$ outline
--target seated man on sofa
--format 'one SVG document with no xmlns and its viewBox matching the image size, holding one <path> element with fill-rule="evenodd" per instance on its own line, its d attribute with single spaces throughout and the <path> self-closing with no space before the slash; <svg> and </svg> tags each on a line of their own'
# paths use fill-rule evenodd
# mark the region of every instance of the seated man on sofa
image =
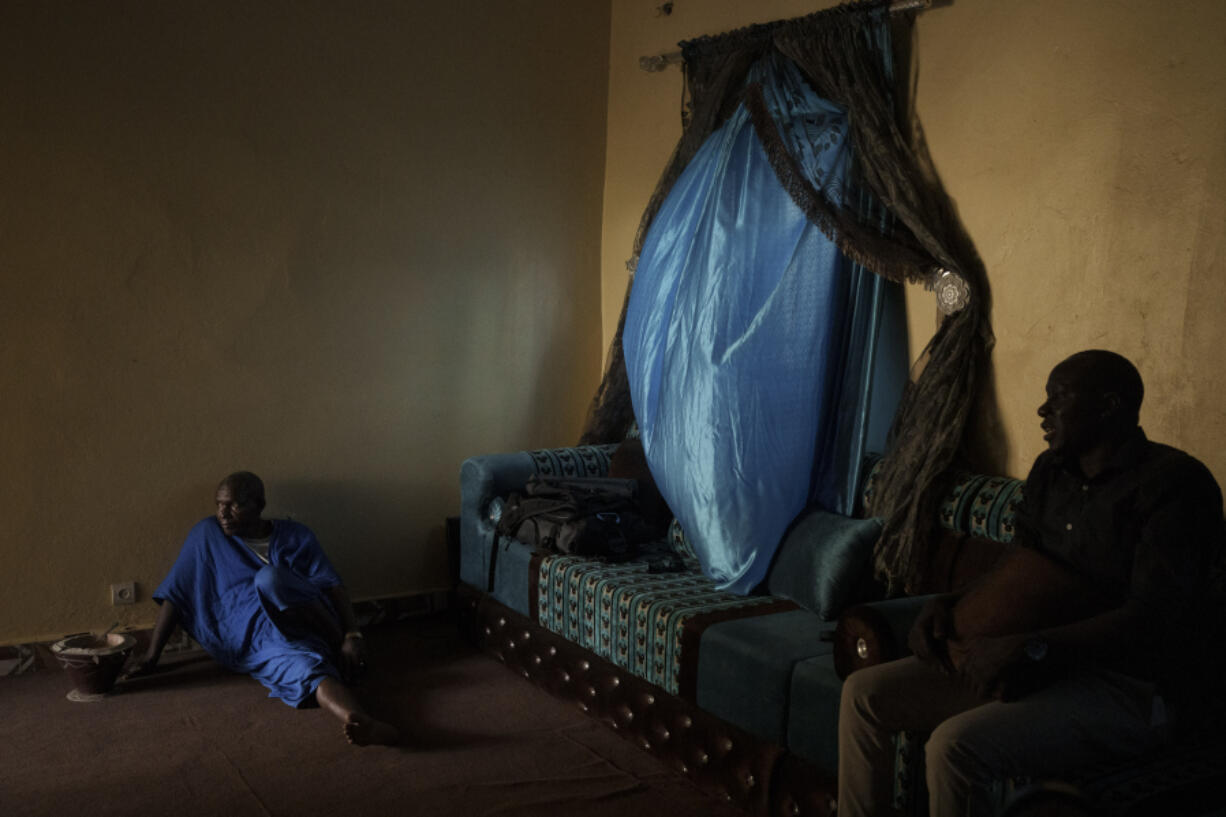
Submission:
<svg viewBox="0 0 1226 817">
<path fill-rule="evenodd" d="M 290 706 L 301 707 L 316 702 L 342 721 L 344 735 L 354 745 L 397 743 L 397 729 L 363 710 L 347 683 L 366 667 L 366 650 L 347 593 L 313 533 L 305 526 L 289 520 L 265 520 L 260 516 L 265 506 L 264 482 L 251 472 L 237 472 L 223 479 L 216 492 L 216 513 L 193 526 L 171 571 L 153 595 L 161 606 L 148 650 L 127 677 L 153 672 L 175 624 L 181 625 L 217 662 L 234 671 L 250 674 Z"/>
<path fill-rule="evenodd" d="M 908 641 L 915 655 L 852 673 L 843 689 L 839 725 L 838 810 L 840 817 L 890 814 L 893 798 L 893 734 L 903 731 L 932 732 L 925 749 L 931 815 L 993 814 L 992 783 L 1003 778 L 1055 776 L 1089 762 L 1143 753 L 1165 739 L 1207 682 L 1196 638 L 1214 611 L 1206 577 L 1223 544 L 1222 495 L 1213 477 L 1200 462 L 1179 450 L 1147 440 L 1138 423 L 1143 391 L 1141 377 L 1127 359 L 1107 351 L 1079 352 L 1056 366 L 1047 382 L 1047 398 L 1038 411 L 1048 449 L 1037 458 L 1026 481 L 1014 549 L 967 590 L 931 599 L 919 616 Z"/>
</svg>

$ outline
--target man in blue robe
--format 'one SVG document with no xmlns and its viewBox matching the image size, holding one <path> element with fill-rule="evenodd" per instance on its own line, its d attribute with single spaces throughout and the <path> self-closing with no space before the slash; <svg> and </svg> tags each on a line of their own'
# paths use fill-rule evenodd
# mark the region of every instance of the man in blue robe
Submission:
<svg viewBox="0 0 1226 817">
<path fill-rule="evenodd" d="M 264 520 L 261 515 L 265 505 L 264 485 L 257 475 L 240 471 L 223 479 L 216 492 L 216 513 L 193 526 L 172 569 L 152 596 L 161 606 L 148 649 L 128 677 L 152 673 L 175 626 L 180 625 L 217 661 L 230 670 L 251 675 L 270 690 L 270 694 L 297 708 L 317 703 L 341 720 L 349 743 L 392 745 L 399 739 L 395 727 L 368 714 L 348 686 L 366 667 L 366 649 L 343 583 L 308 527 L 289 520 Z"/>
</svg>

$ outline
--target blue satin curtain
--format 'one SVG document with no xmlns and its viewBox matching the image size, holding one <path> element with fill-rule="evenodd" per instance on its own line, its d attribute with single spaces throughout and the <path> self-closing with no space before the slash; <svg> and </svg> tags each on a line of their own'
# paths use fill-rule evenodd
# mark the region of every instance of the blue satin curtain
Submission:
<svg viewBox="0 0 1226 817">
<path fill-rule="evenodd" d="M 726 589 L 747 594 L 762 581 L 784 532 L 798 513 L 810 504 L 851 515 L 861 459 L 867 448 L 879 450 L 906 372 L 905 325 L 898 288 L 847 260 L 793 202 L 774 172 L 743 105 L 710 137 L 670 191 L 645 240 L 629 302 L 622 339 L 632 400 L 649 467 L 707 573 Z M 841 201 L 851 160 L 846 112 L 816 95 L 789 61 L 772 54 L 753 67 L 748 82 L 759 82 L 771 114 L 809 181 Z"/>
</svg>

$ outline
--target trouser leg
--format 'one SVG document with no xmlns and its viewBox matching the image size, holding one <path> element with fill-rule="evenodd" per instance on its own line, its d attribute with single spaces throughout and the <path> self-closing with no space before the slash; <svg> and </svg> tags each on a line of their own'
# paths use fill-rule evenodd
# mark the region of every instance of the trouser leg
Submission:
<svg viewBox="0 0 1226 817">
<path fill-rule="evenodd" d="M 1053 777 L 1094 761 L 1140 754 L 1160 740 L 1164 732 L 1151 726 L 1153 685 L 1113 673 L 1082 673 L 1012 702 L 992 701 L 952 716 L 935 728 L 925 748 L 931 817 L 994 815 L 997 804 L 991 788 L 995 781 L 1016 777 Z"/>
<path fill-rule="evenodd" d="M 912 657 L 856 671 L 848 676 L 842 691 L 839 725 L 838 817 L 881 817 L 892 812 L 894 788 L 894 735 L 903 731 L 928 732 L 953 715 L 983 703 L 969 688 L 937 667 Z"/>
</svg>

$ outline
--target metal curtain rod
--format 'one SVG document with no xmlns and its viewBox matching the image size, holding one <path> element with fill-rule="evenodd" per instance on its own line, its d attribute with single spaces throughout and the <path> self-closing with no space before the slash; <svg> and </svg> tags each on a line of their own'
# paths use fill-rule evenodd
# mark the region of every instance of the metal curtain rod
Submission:
<svg viewBox="0 0 1226 817">
<path fill-rule="evenodd" d="M 681 50 L 653 56 L 644 56 L 639 58 L 639 67 L 643 70 L 649 72 L 657 72 L 666 69 L 669 65 L 680 64 L 683 60 Z M 915 10 L 919 11 L 930 8 L 933 0 L 895 0 L 888 5 L 888 12 L 893 13 Z"/>
</svg>

